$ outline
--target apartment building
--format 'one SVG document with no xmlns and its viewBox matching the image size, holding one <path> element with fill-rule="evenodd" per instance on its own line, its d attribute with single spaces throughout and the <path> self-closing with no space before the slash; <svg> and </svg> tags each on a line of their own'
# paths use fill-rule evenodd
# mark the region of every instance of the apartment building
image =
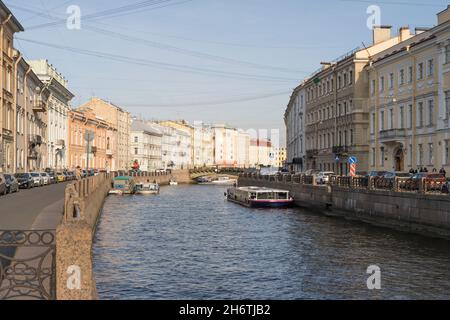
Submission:
<svg viewBox="0 0 450 320">
<path fill-rule="evenodd" d="M 74 98 L 74 94 L 68 89 L 68 82 L 57 69 L 46 60 L 34 60 L 28 62 L 34 72 L 50 92 L 50 96 L 48 102 L 47 137 L 48 167 L 60 170 L 68 167 L 67 154 L 68 138 L 69 134 L 68 129 L 68 116 L 71 109 L 70 105 L 70 101 Z"/>
<path fill-rule="evenodd" d="M 292 171 L 299 172 L 303 172 L 306 168 L 305 125 L 305 105 L 306 107 L 305 91 L 302 85 L 298 86 L 292 94 L 285 113 L 284 119 L 287 131 L 286 134 L 287 143 L 286 156 L 287 167 Z"/>
<path fill-rule="evenodd" d="M 250 143 L 249 152 L 250 162 L 250 166 L 254 168 L 273 166 L 274 162 L 274 157 L 272 144 L 270 141 L 259 139 L 251 139 Z"/>
<path fill-rule="evenodd" d="M 369 157 L 369 168 L 374 170 L 405 171 L 421 168 L 426 168 L 430 171 L 439 170 L 443 167 L 450 172 L 450 36 L 450 6 L 438 14 L 438 26 L 428 30 L 417 30 L 415 36 L 373 56 L 372 62 L 366 69 L 370 83 L 370 89 L 369 110 L 370 114 Z"/>
<path fill-rule="evenodd" d="M 194 126 L 194 142 L 193 146 L 194 162 L 194 167 L 203 167 L 212 166 L 214 163 L 214 145 L 213 132 L 212 127 L 201 122 L 195 122 L 193 128 Z"/>
<path fill-rule="evenodd" d="M 140 170 L 151 172 L 162 168 L 162 144 L 163 132 L 151 124 L 149 124 L 139 120 L 133 120 L 130 131 L 131 135 L 130 148 L 131 148 L 130 152 L 132 156 L 133 162 L 137 162 L 140 166 Z"/>
<path fill-rule="evenodd" d="M 16 65 L 20 54 L 15 50 L 13 44 L 14 38 L 14 34 L 20 32 L 24 31 L 23 27 L 7 7 L 0 0 L 0 63 L 1 67 L 0 88 L 0 172 L 12 172 L 15 168 L 14 164 L 15 154 L 15 130 L 16 98 L 15 82 L 14 78 L 16 71 Z"/>
<path fill-rule="evenodd" d="M 131 169 L 132 163 L 130 152 L 130 140 L 131 114 L 110 102 L 96 98 L 92 98 L 91 100 L 79 107 L 82 108 L 89 108 L 99 117 L 108 123 L 114 128 L 117 135 L 115 140 L 116 142 L 115 149 L 107 150 L 108 156 L 112 159 L 111 170 L 114 171 Z"/>
<path fill-rule="evenodd" d="M 369 146 L 368 142 L 369 118 L 369 112 L 367 104 L 369 93 L 369 83 L 365 68 L 372 56 L 412 37 L 408 29 L 402 28 L 397 36 L 391 37 L 391 27 L 387 26 L 373 28 L 373 44 L 368 47 L 355 49 L 331 62 L 322 62 L 322 67 L 309 78 L 296 90 L 304 90 L 306 102 L 305 110 L 306 124 L 305 134 L 306 144 L 306 169 L 315 169 L 333 171 L 339 174 L 348 174 L 348 156 L 354 156 L 359 159 L 359 170 L 367 170 L 369 166 Z"/>
</svg>

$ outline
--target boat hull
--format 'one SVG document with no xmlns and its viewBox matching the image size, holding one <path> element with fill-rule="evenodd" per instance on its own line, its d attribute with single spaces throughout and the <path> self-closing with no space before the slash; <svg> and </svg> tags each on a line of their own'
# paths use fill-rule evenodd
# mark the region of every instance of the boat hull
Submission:
<svg viewBox="0 0 450 320">
<path fill-rule="evenodd" d="M 294 202 L 293 200 L 273 201 L 251 201 L 245 202 L 238 200 L 233 199 L 228 197 L 228 201 L 245 206 L 251 208 L 288 208 L 293 206 Z"/>
</svg>

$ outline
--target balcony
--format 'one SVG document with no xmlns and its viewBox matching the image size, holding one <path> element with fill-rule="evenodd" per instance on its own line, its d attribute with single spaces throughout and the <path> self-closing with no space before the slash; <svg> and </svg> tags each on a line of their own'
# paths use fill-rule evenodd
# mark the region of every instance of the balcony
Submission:
<svg viewBox="0 0 450 320">
<path fill-rule="evenodd" d="M 36 112 L 46 112 L 46 105 L 43 100 L 38 100 L 33 103 L 33 111 Z"/>
<path fill-rule="evenodd" d="M 56 146 L 65 147 L 65 140 L 59 139 L 61 140 L 57 140 L 56 142 Z"/>
<path fill-rule="evenodd" d="M 307 150 L 306 153 L 307 158 L 310 159 L 316 157 L 318 154 L 318 150 L 316 149 L 312 150 Z"/>
<path fill-rule="evenodd" d="M 43 140 L 41 136 L 40 135 L 30 134 L 29 136 L 29 140 L 28 140 L 31 147 L 34 148 L 43 144 Z"/>
<path fill-rule="evenodd" d="M 332 149 L 332 153 L 336 155 L 345 155 L 349 153 L 349 147 L 345 146 L 334 146 Z"/>
<path fill-rule="evenodd" d="M 406 136 L 406 130 L 404 129 L 392 129 L 388 130 L 380 131 L 380 139 L 384 141 L 385 142 L 396 142 L 400 139 L 404 139 Z"/>
<path fill-rule="evenodd" d="M 106 155 L 109 156 L 113 156 L 114 153 L 113 150 L 109 149 L 106 150 Z"/>
</svg>

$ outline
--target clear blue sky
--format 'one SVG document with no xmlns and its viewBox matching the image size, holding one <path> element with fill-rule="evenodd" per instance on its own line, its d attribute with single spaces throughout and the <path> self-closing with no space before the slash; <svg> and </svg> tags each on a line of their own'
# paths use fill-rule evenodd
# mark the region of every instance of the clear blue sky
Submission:
<svg viewBox="0 0 450 320">
<path fill-rule="evenodd" d="M 283 115 L 291 90 L 306 76 L 319 67 L 320 62 L 335 58 L 364 43 L 371 44 L 371 32 L 366 26 L 368 5 L 377 4 L 382 9 L 381 24 L 394 26 L 395 33 L 402 25 L 430 27 L 436 24 L 436 13 L 446 8 L 447 2 L 438 0 L 354 1 L 327 0 L 321 1 L 280 0 L 160 0 L 159 9 L 149 6 L 117 16 L 111 16 L 83 21 L 84 17 L 103 11 L 137 3 L 145 0 L 4 0 L 27 30 L 18 37 L 69 47 L 139 59 L 140 65 L 132 64 L 120 56 L 119 61 L 78 54 L 69 50 L 61 50 L 23 41 L 16 41 L 15 46 L 24 53 L 27 59 L 47 58 L 69 80 L 71 89 L 76 95 L 72 106 L 80 105 L 92 96 L 108 99 L 121 105 L 132 113 L 150 119 L 173 119 L 202 120 L 206 122 L 227 123 L 242 128 L 284 129 Z M 34 26 L 67 18 L 66 8 L 74 3 L 82 9 L 82 30 L 68 30 L 62 22 L 55 26 L 33 29 Z"/>
</svg>

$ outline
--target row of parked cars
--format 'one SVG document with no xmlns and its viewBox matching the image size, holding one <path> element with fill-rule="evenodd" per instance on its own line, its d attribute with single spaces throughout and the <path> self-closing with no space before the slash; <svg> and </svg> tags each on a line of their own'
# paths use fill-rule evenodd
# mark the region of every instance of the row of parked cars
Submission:
<svg viewBox="0 0 450 320">
<path fill-rule="evenodd" d="M 35 172 L 11 174 L 0 174 L 0 195 L 4 195 L 17 192 L 21 189 L 29 189 L 69 181 L 75 180 L 76 176 L 74 172 L 68 171 L 60 172 L 48 171 L 46 172 Z"/>
</svg>

